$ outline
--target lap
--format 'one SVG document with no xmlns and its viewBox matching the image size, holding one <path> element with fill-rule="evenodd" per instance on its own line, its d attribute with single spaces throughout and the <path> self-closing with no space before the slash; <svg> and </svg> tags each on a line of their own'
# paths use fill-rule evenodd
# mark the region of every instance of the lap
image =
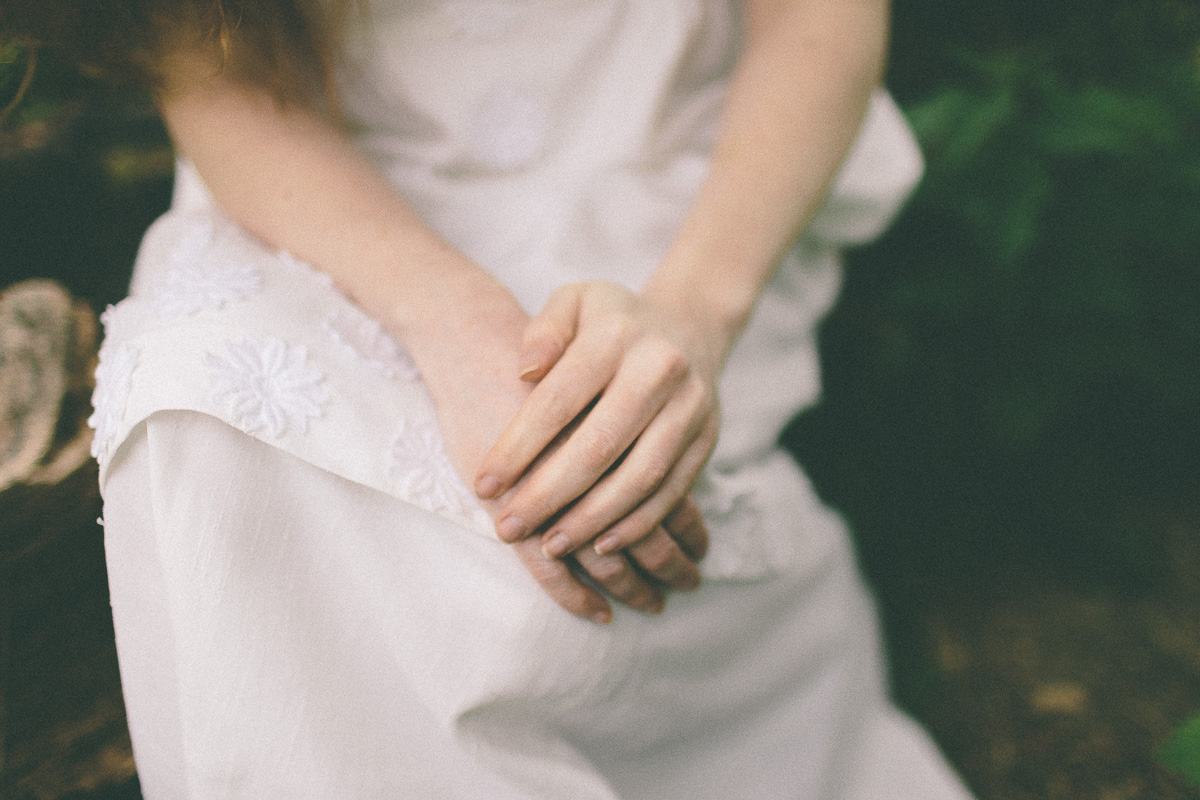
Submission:
<svg viewBox="0 0 1200 800">
<path fill-rule="evenodd" d="M 756 797 L 787 796 L 801 774 L 822 794 L 852 752 L 841 747 L 884 702 L 871 610 L 840 536 L 832 532 L 821 556 L 777 564 L 762 578 L 714 579 L 694 595 L 674 596 L 661 618 L 621 609 L 610 627 L 577 620 L 549 601 L 507 549 L 441 517 L 330 473 L 200 413 L 165 412 L 150 416 L 115 456 L 106 490 L 106 525 L 120 651 L 130 693 L 130 719 L 142 771 L 177 776 L 167 740 L 185 754 L 190 784 L 223 788 L 204 796 L 240 796 L 232 787 L 249 778 L 305 796 L 375 796 L 384 784 L 409 796 L 437 796 L 424 784 L 445 773 L 469 777 L 465 785 L 497 784 L 514 797 L 736 796 L 757 779 Z M 795 501 L 759 511 L 763 524 L 798 506 Z M 798 535 L 815 547 L 824 538 Z"/>
</svg>

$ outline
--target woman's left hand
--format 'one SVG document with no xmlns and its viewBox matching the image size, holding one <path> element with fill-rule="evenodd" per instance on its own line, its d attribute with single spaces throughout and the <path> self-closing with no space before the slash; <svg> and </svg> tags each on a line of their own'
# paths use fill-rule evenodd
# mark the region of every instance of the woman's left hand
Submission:
<svg viewBox="0 0 1200 800">
<path fill-rule="evenodd" d="M 701 319 L 610 282 L 585 282 L 560 287 L 526 330 L 520 367 L 522 379 L 538 384 L 485 458 L 477 474 L 476 489 L 482 498 L 496 498 L 515 484 L 556 436 L 576 422 L 565 442 L 533 470 L 519 490 L 505 502 L 497 518 L 497 534 L 507 542 L 519 542 L 562 512 L 546 529 L 541 544 L 547 556 L 560 557 L 595 540 L 594 550 L 603 555 L 638 544 L 685 498 L 715 445 L 719 424 L 717 380 L 728 342 Z"/>
</svg>

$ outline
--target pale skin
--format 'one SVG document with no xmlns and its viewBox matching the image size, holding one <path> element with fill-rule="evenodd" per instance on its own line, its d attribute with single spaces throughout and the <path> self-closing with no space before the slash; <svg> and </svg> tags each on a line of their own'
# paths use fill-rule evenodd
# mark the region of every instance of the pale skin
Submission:
<svg viewBox="0 0 1200 800">
<path fill-rule="evenodd" d="M 450 458 L 497 521 L 497 532 L 553 599 L 573 614 L 603 623 L 613 618 L 606 597 L 578 578 L 562 557 L 568 555 L 614 598 L 646 612 L 661 611 L 665 589 L 694 589 L 708 536 L 688 493 L 715 444 L 719 423 L 716 387 L 722 364 L 783 253 L 814 212 L 848 147 L 882 68 L 887 16 L 886 0 L 745 0 L 748 40 L 728 92 L 710 173 L 661 265 L 640 293 L 599 281 L 561 287 L 533 321 L 492 277 L 435 234 L 363 156 L 335 123 L 314 109 L 277 103 L 265 90 L 230 80 L 204 55 L 179 51 L 164 65 L 169 83 L 159 102 L 175 143 L 197 168 L 220 205 L 248 231 L 328 272 L 345 292 L 397 336 L 410 350 L 434 399 Z"/>
<path fill-rule="evenodd" d="M 594 550 L 606 554 L 638 542 L 689 490 L 714 445 L 718 426 L 716 383 L 722 363 L 781 256 L 816 209 L 851 140 L 882 69 L 887 17 L 886 3 L 875 0 L 747 0 L 748 43 L 728 93 L 710 173 L 685 222 L 656 273 L 639 294 L 602 282 L 562 287 L 526 330 L 521 361 L 522 376 L 539 384 L 485 460 L 476 477 L 476 490 L 486 498 L 510 489 L 553 435 L 598 397 L 595 405 L 569 439 L 502 505 L 497 530 L 505 541 L 519 541 L 580 495 L 584 497 L 546 530 L 543 540 L 548 555 L 561 556 L 594 541 Z"/>
</svg>

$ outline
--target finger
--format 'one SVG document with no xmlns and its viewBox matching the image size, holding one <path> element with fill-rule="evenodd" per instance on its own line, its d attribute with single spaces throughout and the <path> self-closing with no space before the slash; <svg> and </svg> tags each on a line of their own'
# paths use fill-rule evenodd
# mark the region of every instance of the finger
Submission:
<svg viewBox="0 0 1200 800">
<path fill-rule="evenodd" d="M 537 528 L 597 483 L 666 405 L 687 373 L 686 360 L 679 354 L 677 358 L 663 355 L 663 350 L 678 355 L 671 345 L 649 345 L 630 352 L 603 394 L 562 446 L 531 474 L 515 496 L 506 502 L 502 510 L 498 530 L 502 539 L 523 535 Z M 631 505 L 646 497 L 644 491 L 632 498 Z M 554 380 L 557 370 L 545 380 Z M 537 393 L 536 389 L 528 402 L 532 402 Z"/>
<path fill-rule="evenodd" d="M 665 601 L 663 594 L 632 566 L 624 554 L 616 553 L 602 556 L 590 550 L 583 550 L 575 559 L 580 568 L 617 600 L 644 613 L 656 614 L 662 611 Z"/>
<path fill-rule="evenodd" d="M 693 496 L 689 494 L 675 509 L 668 513 L 661 524 L 691 560 L 696 563 L 702 561 L 706 554 L 709 546 L 709 534 L 698 505 Z"/>
<path fill-rule="evenodd" d="M 621 345 L 613 338 L 593 335 L 586 341 L 577 338 L 558 361 L 554 369 L 535 387 L 497 441 L 485 456 L 477 474 L 475 486 L 477 494 L 484 499 L 498 496 L 509 489 L 526 471 L 530 465 L 555 437 L 575 420 L 611 381 L 617 370 Z"/>
<path fill-rule="evenodd" d="M 524 333 L 521 355 L 518 362 L 519 376 L 522 381 L 539 382 L 561 357 L 576 335 L 581 299 L 580 287 L 575 283 L 557 289 L 552 293 L 544 308 L 529 322 Z"/>
<path fill-rule="evenodd" d="M 651 534 L 626 551 L 627 555 L 640 569 L 672 590 L 689 591 L 696 589 L 700 585 L 701 577 L 697 565 L 689 559 L 679 546 L 661 526 L 655 528 Z M 583 549 L 580 554 L 588 551 Z"/>
<path fill-rule="evenodd" d="M 574 575 L 567 564 L 560 560 L 546 557 L 542 551 L 538 537 L 533 537 L 512 545 L 522 563 L 537 582 L 557 604 L 573 615 L 604 624 L 611 622 L 612 614 L 610 605 L 599 592 L 587 586 Z"/>
<path fill-rule="evenodd" d="M 707 456 L 705 449 L 688 451 L 708 423 L 705 415 L 711 411 L 677 398 L 669 402 L 644 430 L 621 462 L 583 495 L 559 520 L 551 525 L 542 543 L 549 556 L 558 557 L 583 546 L 611 527 L 662 488 L 668 476 L 679 471 L 679 462 L 686 454 L 690 458 L 682 465 L 684 473 L 697 474 Z M 669 488 L 671 492 L 679 492 L 678 496 L 665 496 L 653 507 L 664 515 L 685 495 L 691 484 L 677 485 L 687 478 L 680 476 Z M 618 546 L 608 547 L 604 552 L 612 552 L 632 544 L 636 540 L 623 539 Z M 642 535 L 648 534 L 657 519 L 645 525 Z"/>
<path fill-rule="evenodd" d="M 594 549 L 603 554 L 626 548 L 642 540 L 687 495 L 708 458 L 715 443 L 715 433 L 710 433 L 706 430 L 705 434 L 692 443 L 657 491 L 643 503 L 623 517 L 595 541 Z"/>
</svg>

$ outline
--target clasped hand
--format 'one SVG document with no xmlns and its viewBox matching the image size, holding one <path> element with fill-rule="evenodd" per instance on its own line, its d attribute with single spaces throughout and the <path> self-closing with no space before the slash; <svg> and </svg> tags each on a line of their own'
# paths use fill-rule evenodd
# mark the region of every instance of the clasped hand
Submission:
<svg viewBox="0 0 1200 800">
<path fill-rule="evenodd" d="M 700 580 L 695 563 L 707 547 L 707 534 L 688 493 L 715 445 L 719 423 L 716 383 L 724 348 L 699 320 L 612 283 L 583 282 L 560 287 L 526 329 L 519 365 L 521 379 L 536 385 L 483 461 L 476 476 L 475 489 L 483 499 L 502 498 L 496 517 L 498 537 L 528 553 L 528 537 L 541 531 L 540 550 L 552 560 L 573 554 L 580 565 L 625 602 L 642 571 L 670 588 L 694 588 Z M 666 519 L 674 539 L 660 527 Z"/>
</svg>

